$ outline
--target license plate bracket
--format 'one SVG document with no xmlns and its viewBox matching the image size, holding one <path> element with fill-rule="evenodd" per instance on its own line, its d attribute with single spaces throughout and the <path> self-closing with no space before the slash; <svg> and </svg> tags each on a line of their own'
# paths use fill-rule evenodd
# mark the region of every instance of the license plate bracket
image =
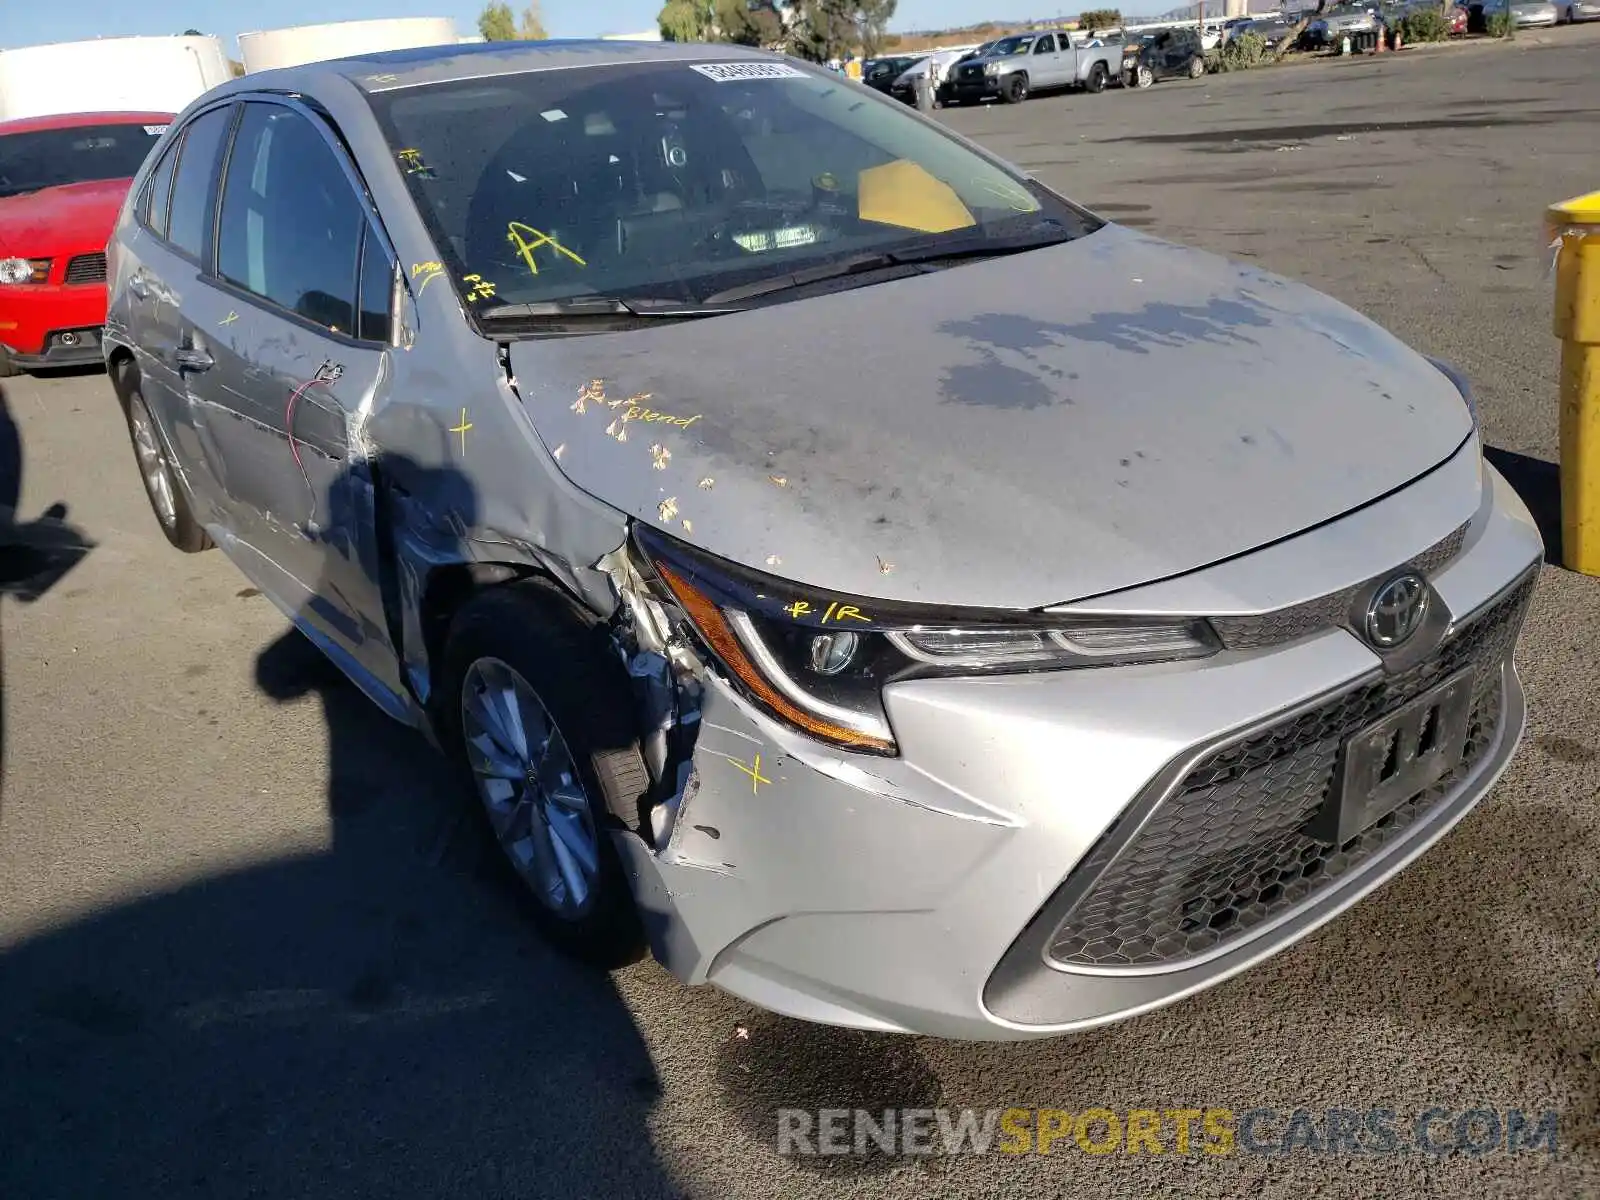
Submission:
<svg viewBox="0 0 1600 1200">
<path fill-rule="evenodd" d="M 1469 731 L 1475 671 L 1467 668 L 1348 737 L 1341 750 L 1336 778 L 1329 800 L 1307 831 L 1309 835 L 1334 846 L 1343 844 L 1449 774 L 1462 760 Z"/>
</svg>

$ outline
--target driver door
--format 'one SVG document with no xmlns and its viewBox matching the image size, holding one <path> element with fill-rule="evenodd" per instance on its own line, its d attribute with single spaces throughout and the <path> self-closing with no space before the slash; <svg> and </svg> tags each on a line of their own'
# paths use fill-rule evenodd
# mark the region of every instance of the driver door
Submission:
<svg viewBox="0 0 1600 1200">
<path fill-rule="evenodd" d="M 1064 82 L 1062 64 L 1055 33 L 1043 33 L 1033 45 L 1028 67 L 1030 86 L 1036 89 L 1060 87 Z"/>
</svg>

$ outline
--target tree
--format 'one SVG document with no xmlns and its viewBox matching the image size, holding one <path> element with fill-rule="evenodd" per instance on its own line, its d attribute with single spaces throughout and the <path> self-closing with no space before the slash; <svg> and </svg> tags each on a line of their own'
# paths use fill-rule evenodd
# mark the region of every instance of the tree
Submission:
<svg viewBox="0 0 1600 1200">
<path fill-rule="evenodd" d="M 514 18 L 509 5 L 501 0 L 491 0 L 480 13 L 477 22 L 480 33 L 488 42 L 517 40 L 517 31 Z"/>
<path fill-rule="evenodd" d="M 658 15 L 658 24 L 664 40 L 675 42 L 701 42 L 711 40 L 713 17 L 712 5 L 704 0 L 669 0 Z"/>
<path fill-rule="evenodd" d="M 897 0 L 864 0 L 859 5 L 857 34 L 863 55 L 869 59 L 877 56 L 884 49 L 888 25 L 896 12 Z"/>
<path fill-rule="evenodd" d="M 189 28 L 180 36 L 189 37 L 201 37 L 206 36 L 197 29 Z"/>
<path fill-rule="evenodd" d="M 1089 32 L 1119 28 L 1123 25 L 1123 17 L 1119 10 L 1109 9 L 1105 10 L 1092 10 L 1082 13 L 1078 19 L 1079 28 Z"/>
<path fill-rule="evenodd" d="M 544 40 L 548 36 L 542 21 L 541 7 L 537 0 L 533 1 L 524 10 L 521 21 L 519 36 L 525 40 Z"/>
<path fill-rule="evenodd" d="M 794 38 L 794 52 L 801 57 L 818 62 L 826 62 L 839 57 L 855 45 L 860 36 L 860 19 L 864 5 L 861 0 L 793 0 L 796 18 L 791 28 Z"/>
</svg>

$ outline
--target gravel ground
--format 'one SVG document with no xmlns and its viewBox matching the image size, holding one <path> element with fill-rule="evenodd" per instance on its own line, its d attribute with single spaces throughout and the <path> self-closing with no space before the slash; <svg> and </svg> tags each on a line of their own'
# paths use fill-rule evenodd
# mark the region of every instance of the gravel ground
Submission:
<svg viewBox="0 0 1600 1200">
<path fill-rule="evenodd" d="M 1077 1038 L 1017 1046 L 977 1046 L 844 1032 L 772 1018 L 712 990 L 685 990 L 652 963 L 598 978 L 555 959 L 530 934 L 516 898 L 459 812 L 432 752 L 386 720 L 308 652 L 220 556 L 169 553 L 148 512 L 102 375 L 7 380 L 4 394 L 25 451 L 22 519 L 59 500 L 96 547 L 43 597 L 5 600 L 5 778 L 0 823 L 0 1195 L 11 1197 L 684 1195 L 689 1196 L 1549 1196 L 1600 1193 L 1597 826 L 1600 712 L 1592 675 L 1600 640 L 1596 582 L 1547 566 L 1521 655 L 1533 709 L 1529 741 L 1499 789 L 1407 874 L 1311 939 L 1240 979 L 1155 1015 Z M 1545 204 L 1600 186 L 1600 26 L 1471 47 L 1283 69 L 943 114 L 944 119 L 1113 218 L 1307 280 L 1470 371 L 1497 458 L 1540 512 L 1553 513 L 1557 360 L 1539 221 Z M 1084 1154 L 1063 1141 L 1050 1156 L 780 1158 L 774 1150 L 777 1108 L 931 1106 L 1275 1110 L 1345 1108 L 1395 1110 L 1402 1133 L 1427 1108 L 1561 1110 L 1558 1154 L 1173 1154 Z"/>
</svg>

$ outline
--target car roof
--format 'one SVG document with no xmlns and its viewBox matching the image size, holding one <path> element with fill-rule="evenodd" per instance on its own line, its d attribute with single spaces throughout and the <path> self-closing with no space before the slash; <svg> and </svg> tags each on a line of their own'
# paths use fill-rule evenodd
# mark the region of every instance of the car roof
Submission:
<svg viewBox="0 0 1600 1200">
<path fill-rule="evenodd" d="M 174 118 L 174 114 L 138 111 L 56 114 L 0 121 L 0 136 L 23 133 L 75 128 L 91 125 L 124 124 L 169 124 Z"/>
<path fill-rule="evenodd" d="M 682 62 L 791 61 L 784 57 L 754 48 L 723 44 L 558 39 L 534 42 L 523 41 L 458 44 L 383 51 L 259 72 L 235 80 L 229 90 L 272 90 L 287 86 L 313 86 L 319 80 L 343 78 L 367 92 L 391 91 L 424 84 L 488 78 L 530 72 L 604 67 L 653 62 Z"/>
</svg>

